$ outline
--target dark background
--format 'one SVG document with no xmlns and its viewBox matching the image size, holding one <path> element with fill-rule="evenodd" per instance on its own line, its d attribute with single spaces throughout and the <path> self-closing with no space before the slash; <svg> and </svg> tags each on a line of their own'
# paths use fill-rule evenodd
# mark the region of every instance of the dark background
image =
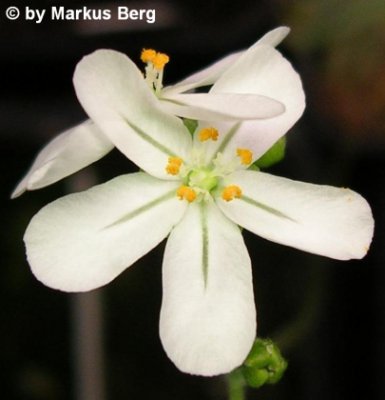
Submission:
<svg viewBox="0 0 385 400">
<path fill-rule="evenodd" d="M 0 365 L 1 398 L 15 400 L 83 399 L 77 398 L 75 316 L 78 305 L 78 297 L 45 288 L 32 276 L 25 258 L 22 237 L 29 220 L 40 208 L 68 191 L 70 179 L 10 201 L 9 194 L 27 169 L 40 148 L 57 133 L 83 120 L 85 115 L 77 101 L 71 82 L 73 70 L 81 57 L 99 48 L 112 48 L 127 53 L 138 65 L 141 48 L 150 47 L 167 53 L 172 58 L 165 71 L 165 83 L 172 83 L 232 51 L 248 47 L 267 31 L 281 25 L 289 25 L 293 31 L 279 48 L 301 74 L 307 98 L 307 108 L 303 117 L 288 135 L 288 148 L 285 160 L 271 169 L 272 173 L 304 181 L 350 187 L 363 195 L 371 204 L 376 222 L 373 244 L 366 258 L 360 261 L 340 262 L 286 248 L 245 233 L 245 237 L 253 263 L 259 335 L 276 339 L 289 363 L 288 371 L 279 384 L 248 392 L 248 399 L 373 399 L 385 399 L 385 272 L 384 267 L 385 169 L 385 4 L 382 0 L 232 1 L 151 0 L 123 3 L 132 8 L 156 8 L 157 23 L 61 21 L 45 21 L 39 25 L 24 20 L 8 21 L 3 14 L 8 6 L 25 6 L 25 2 L 14 1 L 0 5 L 0 50 L 1 64 L 0 117 L 1 175 Z M 102 326 L 106 399 L 226 399 L 226 387 L 224 377 L 209 378 L 193 377 L 179 372 L 167 358 L 158 339 L 158 321 L 161 298 L 161 274 L 162 244 L 97 294 L 103 309 Z M 101 182 L 134 169 L 131 163 L 115 150 L 88 170 Z M 47 0 L 26 3 L 31 7 L 43 9 L 56 5 L 115 8 L 116 2 L 56 2 Z"/>
</svg>

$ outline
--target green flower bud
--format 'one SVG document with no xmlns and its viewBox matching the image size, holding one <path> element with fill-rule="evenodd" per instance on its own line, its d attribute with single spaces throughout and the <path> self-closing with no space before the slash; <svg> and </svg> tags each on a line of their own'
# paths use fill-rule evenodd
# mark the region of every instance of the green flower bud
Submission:
<svg viewBox="0 0 385 400">
<path fill-rule="evenodd" d="M 257 338 L 249 354 L 242 367 L 242 373 L 248 385 L 255 388 L 261 387 L 265 384 L 275 384 L 280 380 L 287 367 L 287 361 L 282 356 L 278 347 L 269 339 L 261 339 Z"/>
</svg>

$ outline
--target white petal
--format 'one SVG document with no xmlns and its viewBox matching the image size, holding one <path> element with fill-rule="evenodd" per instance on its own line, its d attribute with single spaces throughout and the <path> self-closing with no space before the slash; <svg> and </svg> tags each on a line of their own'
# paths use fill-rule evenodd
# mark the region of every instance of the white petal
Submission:
<svg viewBox="0 0 385 400">
<path fill-rule="evenodd" d="M 33 190 L 41 188 L 56 182 L 65 177 L 85 167 L 101 158 L 113 148 L 113 144 L 105 137 L 95 124 L 88 120 L 81 124 L 58 135 L 41 150 L 25 177 L 20 181 L 10 197 L 15 198 L 21 195 L 27 190 Z"/>
<path fill-rule="evenodd" d="M 199 87 L 213 85 L 227 69 L 234 64 L 245 51 L 240 51 L 231 54 L 223 58 L 211 65 L 186 78 L 175 85 L 166 87 L 163 90 L 163 97 L 170 97 L 175 94 L 185 92 Z M 285 38 L 290 31 L 289 27 L 279 27 L 266 34 L 253 45 L 252 48 L 261 44 L 275 47 Z"/>
<path fill-rule="evenodd" d="M 253 151 L 255 160 L 266 152 L 279 138 L 283 136 L 302 115 L 305 105 L 305 98 L 300 78 L 291 65 L 280 53 L 270 46 L 259 45 L 246 52 L 230 69 L 225 72 L 212 88 L 210 93 L 252 93 L 266 96 L 274 99 L 285 105 L 286 112 L 276 117 L 264 120 L 244 121 L 234 138 L 229 143 L 226 150 L 233 154 L 237 147 L 248 148 Z M 224 122 L 216 127 L 223 132 L 229 132 L 233 124 Z"/>
<path fill-rule="evenodd" d="M 278 46 L 289 33 L 290 32 L 290 28 L 284 26 L 280 27 L 279 27 L 272 30 L 267 33 L 252 46 L 253 47 L 260 45 L 268 45 L 274 47 Z"/>
<path fill-rule="evenodd" d="M 242 191 L 242 198 L 233 200 L 228 202 L 218 199 L 217 204 L 228 217 L 238 224 L 255 233 L 269 240 L 313 253 L 343 260 L 361 258 L 367 253 L 373 234 L 374 223 L 370 207 L 364 198 L 352 190 L 328 186 L 305 183 L 254 171 L 237 171 L 228 177 L 228 182 L 239 186 Z"/>
<path fill-rule="evenodd" d="M 191 137 L 181 120 L 160 110 L 159 101 L 146 84 L 141 73 L 132 61 L 122 53 L 109 50 L 99 50 L 83 58 L 77 65 L 74 76 L 74 83 L 77 95 L 82 105 L 88 114 L 92 118 L 115 145 L 124 154 L 141 168 L 153 176 L 169 179 L 170 175 L 166 173 L 165 168 L 169 156 L 173 155 L 185 159 L 189 153 L 191 142 Z"/>
<path fill-rule="evenodd" d="M 165 87 L 162 91 L 162 96 L 169 97 L 175 94 L 185 92 L 199 87 L 212 85 L 223 73 L 225 71 L 239 58 L 243 51 L 238 51 L 240 52 L 233 53 L 221 59 L 213 64 L 198 72 L 193 74 L 176 84 L 172 86 Z"/>
<path fill-rule="evenodd" d="M 174 95 L 167 100 L 162 101 L 162 108 L 166 111 L 182 117 L 198 120 L 210 121 L 221 120 L 238 120 L 261 119 L 274 117 L 280 115 L 286 110 L 282 103 L 268 97 L 251 94 L 219 93 L 197 93 L 195 94 L 178 94 Z"/>
<path fill-rule="evenodd" d="M 28 258 L 32 271 L 38 279 L 48 286 L 65 291 L 87 291 L 106 284 L 163 240 L 185 212 L 185 202 L 177 199 L 175 193 L 178 183 L 171 181 L 161 181 L 143 173 L 137 173 L 121 176 L 83 192 L 69 195 L 61 198 L 48 205 L 38 212 L 31 221 L 24 236 Z"/>
<path fill-rule="evenodd" d="M 252 284 L 251 263 L 239 228 L 225 217 L 214 204 L 191 204 L 181 222 L 173 229 L 167 242 L 163 265 L 163 297 L 160 322 L 160 338 L 167 354 L 180 370 L 193 374 L 208 376 L 229 372 L 243 362 L 251 348 L 256 332 L 256 318 Z"/>
</svg>

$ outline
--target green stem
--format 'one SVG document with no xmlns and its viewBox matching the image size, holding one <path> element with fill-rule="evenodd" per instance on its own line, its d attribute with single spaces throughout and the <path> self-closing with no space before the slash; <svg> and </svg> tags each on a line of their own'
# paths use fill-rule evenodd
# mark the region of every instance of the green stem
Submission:
<svg viewBox="0 0 385 400">
<path fill-rule="evenodd" d="M 245 392 L 245 386 L 246 384 L 243 376 L 240 369 L 238 368 L 227 375 L 228 398 L 228 400 L 244 400 L 246 399 Z"/>
</svg>

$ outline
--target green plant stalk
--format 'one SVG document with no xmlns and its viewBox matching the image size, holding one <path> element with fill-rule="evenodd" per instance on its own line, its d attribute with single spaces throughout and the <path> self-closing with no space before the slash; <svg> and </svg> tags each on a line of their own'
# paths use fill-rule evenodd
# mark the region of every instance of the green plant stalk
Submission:
<svg viewBox="0 0 385 400">
<path fill-rule="evenodd" d="M 238 368 L 233 371 L 227 375 L 228 400 L 246 400 L 245 391 L 245 387 L 246 385 L 245 380 L 240 369 Z"/>
</svg>

